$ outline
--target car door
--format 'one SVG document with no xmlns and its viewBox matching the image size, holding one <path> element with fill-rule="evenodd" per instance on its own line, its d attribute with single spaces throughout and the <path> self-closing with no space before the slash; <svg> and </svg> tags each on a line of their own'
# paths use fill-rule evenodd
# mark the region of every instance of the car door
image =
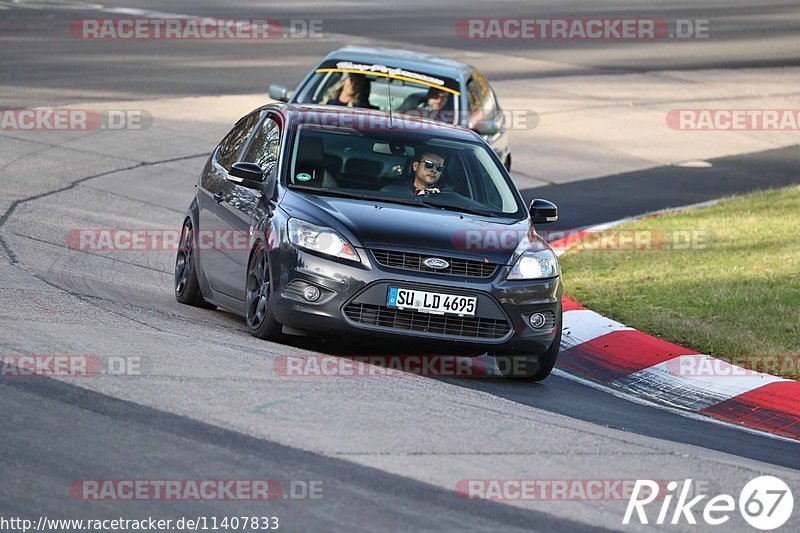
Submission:
<svg viewBox="0 0 800 533">
<path fill-rule="evenodd" d="M 239 216 L 232 208 L 232 199 L 239 206 L 237 186 L 228 179 L 228 172 L 233 164 L 238 161 L 243 148 L 264 113 L 260 110 L 242 118 L 226 136 L 214 152 L 209 166 L 201 179 L 198 196 L 200 212 L 198 239 L 199 254 L 206 274 L 213 290 L 238 299 L 243 299 L 243 282 L 237 282 L 238 273 L 236 269 L 236 244 L 241 237 L 233 232 L 240 227 Z"/>
<path fill-rule="evenodd" d="M 254 217 L 264 217 L 266 213 L 264 207 L 270 200 L 262 198 L 261 192 L 231 182 L 231 190 L 228 199 L 220 203 L 221 217 L 227 226 L 231 228 L 236 239 L 233 249 L 225 258 L 229 262 L 226 286 L 232 296 L 243 301 L 245 297 L 245 285 L 251 248 L 251 228 L 254 223 Z M 280 151 L 281 137 L 281 125 L 277 116 L 271 113 L 266 113 L 243 149 L 238 160 L 257 164 L 262 168 L 264 180 L 277 171 L 277 163 Z"/>
</svg>

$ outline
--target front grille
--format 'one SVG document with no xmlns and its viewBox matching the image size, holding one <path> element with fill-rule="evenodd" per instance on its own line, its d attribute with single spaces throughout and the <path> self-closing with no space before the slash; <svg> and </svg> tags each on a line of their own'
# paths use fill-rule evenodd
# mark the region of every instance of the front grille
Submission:
<svg viewBox="0 0 800 533">
<path fill-rule="evenodd" d="M 482 278 L 487 278 L 493 276 L 497 268 L 496 264 L 479 261 L 437 256 L 386 250 L 379 250 L 373 249 L 371 251 L 376 261 L 383 266 L 391 268 L 438 274 Z M 439 257 L 449 262 L 449 267 L 441 270 L 432 269 L 424 265 L 423 261 L 430 257 Z"/>
<path fill-rule="evenodd" d="M 450 335 L 473 339 L 499 339 L 504 337 L 512 330 L 507 321 L 487 318 L 461 317 L 453 315 L 438 315 L 413 311 L 402 310 L 371 304 L 351 303 L 345 307 L 344 313 L 353 322 L 372 325 L 391 329 Z"/>
</svg>

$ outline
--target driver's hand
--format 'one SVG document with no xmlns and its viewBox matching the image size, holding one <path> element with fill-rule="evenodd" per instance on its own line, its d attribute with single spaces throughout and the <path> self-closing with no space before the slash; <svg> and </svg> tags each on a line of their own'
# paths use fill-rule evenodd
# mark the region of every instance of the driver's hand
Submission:
<svg viewBox="0 0 800 533">
<path fill-rule="evenodd" d="M 432 194 L 439 193 L 441 192 L 439 188 L 426 188 L 423 192 L 423 194 L 428 195 Z"/>
</svg>

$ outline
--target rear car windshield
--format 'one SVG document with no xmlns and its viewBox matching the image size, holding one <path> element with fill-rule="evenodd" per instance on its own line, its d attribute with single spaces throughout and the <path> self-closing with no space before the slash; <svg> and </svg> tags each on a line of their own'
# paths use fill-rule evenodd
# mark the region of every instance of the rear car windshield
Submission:
<svg viewBox="0 0 800 533">
<path fill-rule="evenodd" d="M 459 84 L 454 79 L 430 76 L 421 72 L 386 67 L 382 65 L 372 66 L 339 61 L 321 65 L 299 91 L 295 101 L 302 104 L 344 105 L 374 109 L 388 112 L 408 114 L 455 124 L 459 115 Z M 357 79 L 358 97 L 343 104 L 339 99 L 343 85 L 348 78 Z M 444 104 L 439 109 L 431 110 L 428 105 L 428 96 L 442 92 Z M 371 71 L 372 67 L 385 70 Z"/>
</svg>

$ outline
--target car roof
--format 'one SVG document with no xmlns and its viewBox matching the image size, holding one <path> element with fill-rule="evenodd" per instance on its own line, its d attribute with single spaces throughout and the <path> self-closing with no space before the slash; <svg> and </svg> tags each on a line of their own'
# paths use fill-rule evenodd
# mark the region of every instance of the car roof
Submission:
<svg viewBox="0 0 800 533">
<path fill-rule="evenodd" d="M 389 113 L 381 111 L 361 108 L 307 104 L 278 104 L 272 103 L 260 109 L 282 110 L 293 125 L 308 124 L 351 127 L 357 130 L 367 130 L 372 127 L 381 128 L 389 124 Z M 423 131 L 440 137 L 473 142 L 480 137 L 472 131 L 456 125 L 441 122 L 434 120 L 394 113 L 392 117 L 393 130 L 417 133 Z"/>
<path fill-rule="evenodd" d="M 423 53 L 400 49 L 394 49 L 374 47 L 368 47 L 346 46 L 329 53 L 323 60 L 345 60 L 366 63 L 383 64 L 387 66 L 411 70 L 423 70 L 427 74 L 458 79 L 465 77 L 473 67 L 467 64 L 450 59 Z"/>
</svg>

